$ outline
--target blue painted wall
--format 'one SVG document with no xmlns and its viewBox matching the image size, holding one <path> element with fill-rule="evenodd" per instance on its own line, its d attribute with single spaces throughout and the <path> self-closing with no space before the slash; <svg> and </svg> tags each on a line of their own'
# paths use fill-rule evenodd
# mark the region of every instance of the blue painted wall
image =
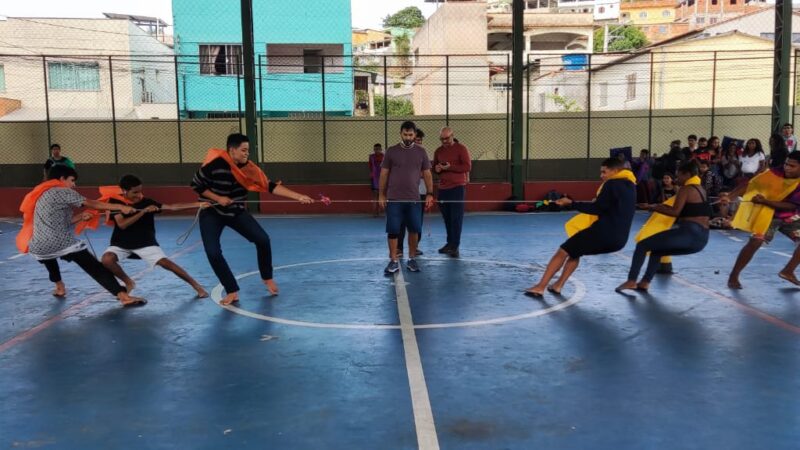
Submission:
<svg viewBox="0 0 800 450">
<path fill-rule="evenodd" d="M 240 79 L 237 90 L 237 76 L 200 75 L 199 44 L 241 44 L 241 15 L 238 1 L 202 0 L 172 0 L 176 52 L 179 56 L 179 97 L 182 110 L 198 112 L 223 111 L 238 111 L 237 91 L 243 104 L 243 84 Z M 261 63 L 266 64 L 267 44 L 311 44 L 331 44 L 342 45 L 338 54 L 350 54 L 352 47 L 350 0 L 253 0 L 254 36 L 257 65 L 261 54 Z M 283 115 L 288 112 L 322 112 L 322 74 L 267 74 L 264 66 L 261 71 L 264 76 L 260 86 L 257 80 L 256 89 L 262 92 L 257 102 L 264 115 Z M 326 73 L 325 78 L 326 109 L 329 113 L 351 115 L 353 107 L 353 73 L 351 67 L 346 67 L 338 73 Z M 348 56 L 342 60 L 344 66 L 352 66 L 352 59 Z M 255 75 L 260 76 L 258 66 Z"/>
</svg>

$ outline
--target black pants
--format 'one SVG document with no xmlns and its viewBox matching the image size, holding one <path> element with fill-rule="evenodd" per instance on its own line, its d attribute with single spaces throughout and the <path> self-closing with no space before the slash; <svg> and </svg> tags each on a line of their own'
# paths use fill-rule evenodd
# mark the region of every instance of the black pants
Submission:
<svg viewBox="0 0 800 450">
<path fill-rule="evenodd" d="M 459 186 L 448 189 L 440 189 L 438 193 L 438 200 L 442 202 L 439 206 L 445 224 L 447 237 L 447 246 L 453 249 L 459 249 L 465 206 L 464 202 L 466 186 Z"/>
<path fill-rule="evenodd" d="M 228 294 L 236 292 L 240 290 L 235 278 L 223 256 L 220 241 L 221 233 L 225 227 L 229 227 L 251 242 L 256 246 L 259 271 L 263 280 L 273 279 L 273 271 L 270 239 L 268 235 L 258 223 L 253 216 L 246 212 L 241 213 L 235 216 L 224 216 L 219 214 L 212 209 L 205 209 L 200 214 L 199 222 L 201 235 L 207 257 L 213 270 Z"/>
<path fill-rule="evenodd" d="M 659 266 L 661 258 L 665 256 L 686 255 L 700 252 L 706 245 L 709 238 L 709 230 L 698 223 L 689 221 L 679 221 L 677 227 L 654 235 L 639 242 L 635 249 L 629 274 L 627 279 L 636 281 L 648 251 L 650 255 L 643 281 L 650 282 L 653 278 Z"/>
<path fill-rule="evenodd" d="M 423 233 L 422 234 L 422 229 L 424 217 L 425 209 L 425 203 L 426 195 L 421 195 L 420 197 L 422 201 L 420 205 L 420 213 L 421 217 L 420 222 L 420 232 L 418 238 L 418 249 L 419 247 L 419 242 L 421 242 Z M 401 228 L 400 233 L 398 235 L 398 242 L 397 246 L 398 250 L 398 253 L 403 253 L 403 244 L 406 236 L 406 232 L 408 227 L 404 222 Z M 409 255 L 412 259 L 415 255 Z"/>
<path fill-rule="evenodd" d="M 113 274 L 87 250 L 81 250 L 81 251 L 64 255 L 61 259 L 78 264 L 82 269 L 104 288 L 112 294 L 116 296 L 121 292 L 126 292 L 126 289 L 119 284 Z M 54 282 L 61 282 L 60 268 L 57 259 L 39 260 L 39 262 L 47 268 L 50 281 Z"/>
</svg>

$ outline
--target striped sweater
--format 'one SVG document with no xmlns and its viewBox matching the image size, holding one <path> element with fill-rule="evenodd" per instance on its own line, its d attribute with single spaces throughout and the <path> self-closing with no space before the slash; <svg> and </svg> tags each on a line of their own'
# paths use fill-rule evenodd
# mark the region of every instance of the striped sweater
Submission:
<svg viewBox="0 0 800 450">
<path fill-rule="evenodd" d="M 234 216 L 246 211 L 245 203 L 240 203 L 247 200 L 247 195 L 248 191 L 240 184 L 236 180 L 227 162 L 221 158 L 217 158 L 197 171 L 192 180 L 191 186 L 198 194 L 202 194 L 204 191 L 209 190 L 217 195 L 229 197 L 235 202 L 240 202 L 234 203 L 226 207 L 215 205 L 214 210 L 218 213 L 225 216 Z"/>
</svg>

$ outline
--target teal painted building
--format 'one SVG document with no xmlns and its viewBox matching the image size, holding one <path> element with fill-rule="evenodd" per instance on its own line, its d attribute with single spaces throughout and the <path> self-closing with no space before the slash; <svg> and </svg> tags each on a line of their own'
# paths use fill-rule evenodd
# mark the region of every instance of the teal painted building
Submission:
<svg viewBox="0 0 800 450">
<path fill-rule="evenodd" d="M 352 115 L 354 99 L 353 86 L 351 17 L 350 0 L 253 0 L 253 14 L 256 61 L 256 94 L 259 113 L 264 117 L 317 116 L 323 112 L 323 78 L 324 82 L 324 110 L 331 115 Z M 242 78 L 241 14 L 238 1 L 172 0 L 175 47 L 179 60 L 178 91 L 179 104 L 183 117 L 198 118 L 236 117 L 244 107 L 244 90 Z"/>
</svg>

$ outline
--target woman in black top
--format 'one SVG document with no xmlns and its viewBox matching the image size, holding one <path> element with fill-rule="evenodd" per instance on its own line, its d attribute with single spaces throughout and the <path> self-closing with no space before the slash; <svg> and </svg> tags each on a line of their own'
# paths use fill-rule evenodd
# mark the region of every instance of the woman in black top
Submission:
<svg viewBox="0 0 800 450">
<path fill-rule="evenodd" d="M 709 236 L 709 218 L 712 212 L 706 192 L 701 185 L 684 185 L 689 179 L 698 175 L 699 171 L 697 164 L 693 161 L 689 161 L 680 167 L 677 174 L 677 183 L 682 186 L 679 190 L 673 206 L 661 204 L 646 205 L 646 209 L 662 214 L 677 218 L 676 227 L 654 235 L 639 242 L 636 247 L 633 257 L 627 281 L 616 288 L 618 292 L 627 289 L 646 291 L 659 266 L 660 259 L 665 256 L 686 255 L 699 252 L 706 246 Z M 640 282 L 635 283 L 648 252 L 650 256 L 645 273 Z"/>
</svg>

